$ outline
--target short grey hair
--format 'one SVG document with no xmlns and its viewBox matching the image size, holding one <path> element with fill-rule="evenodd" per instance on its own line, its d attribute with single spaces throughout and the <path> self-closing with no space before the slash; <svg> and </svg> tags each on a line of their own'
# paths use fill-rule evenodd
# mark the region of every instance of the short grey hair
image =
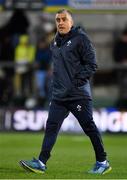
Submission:
<svg viewBox="0 0 127 180">
<path fill-rule="evenodd" d="M 57 11 L 56 14 L 67 13 L 72 17 L 72 12 L 69 10 L 65 9 L 61 9 Z"/>
</svg>

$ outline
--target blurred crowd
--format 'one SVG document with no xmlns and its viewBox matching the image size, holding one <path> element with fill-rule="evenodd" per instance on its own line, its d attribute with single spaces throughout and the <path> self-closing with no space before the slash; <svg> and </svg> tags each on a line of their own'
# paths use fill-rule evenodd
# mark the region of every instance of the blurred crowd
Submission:
<svg viewBox="0 0 127 180">
<path fill-rule="evenodd" d="M 50 47 L 50 42 L 52 39 L 55 30 L 54 26 L 48 28 L 50 31 L 46 31 L 43 27 L 44 20 L 42 20 L 41 25 L 35 28 L 35 37 L 36 41 L 31 42 L 31 37 L 28 31 L 30 25 L 29 20 L 24 11 L 19 9 L 14 11 L 11 17 L 7 23 L 0 29 L 0 106 L 17 106 L 29 108 L 38 107 L 45 107 L 47 102 L 50 100 L 51 92 L 50 82 L 52 75 L 52 67 Z"/>
<path fill-rule="evenodd" d="M 117 65 L 115 69 L 116 71 L 117 81 L 119 89 L 119 94 L 118 101 L 116 105 L 119 107 L 127 107 L 127 28 L 126 25 L 122 32 L 120 32 L 120 34 L 115 39 L 113 47 L 113 57 L 116 64 Z"/>
<path fill-rule="evenodd" d="M 31 32 L 31 23 L 27 13 L 22 10 L 18 9 L 13 12 L 9 19 L 0 29 L 0 107 L 4 107 L 8 106 L 13 107 L 23 107 L 28 108 L 41 107 L 47 107 L 50 100 L 51 94 L 52 65 L 51 58 L 50 43 L 56 31 L 54 23 L 54 19 L 50 19 L 42 15 L 43 16 L 38 17 L 38 23 L 33 26 Z M 112 70 L 110 78 L 108 78 L 108 74 L 104 75 L 104 79 L 102 75 L 96 73 L 94 77 L 94 85 L 101 81 L 102 85 L 106 84 L 107 81 L 112 83 L 116 82 L 119 90 L 118 100 L 116 105 L 121 106 L 127 106 L 127 67 L 127 26 L 121 32 L 117 33 L 117 30 L 114 34 L 114 42 L 112 45 L 112 55 L 114 62 L 114 66 Z M 36 22 L 35 18 L 33 21 Z"/>
</svg>

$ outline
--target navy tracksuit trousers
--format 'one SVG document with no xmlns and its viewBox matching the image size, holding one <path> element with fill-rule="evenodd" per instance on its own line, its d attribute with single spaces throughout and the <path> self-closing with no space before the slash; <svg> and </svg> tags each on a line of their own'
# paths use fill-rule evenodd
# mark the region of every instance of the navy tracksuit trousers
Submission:
<svg viewBox="0 0 127 180">
<path fill-rule="evenodd" d="M 95 152 L 96 160 L 102 162 L 100 161 L 104 161 L 106 158 L 106 152 L 104 152 L 104 149 L 102 140 L 99 132 L 93 120 L 92 113 L 92 100 L 86 99 L 81 99 L 83 100 L 65 101 L 65 102 L 53 100 L 51 103 L 50 109 L 49 110 L 49 114 L 46 126 L 46 129 L 44 138 L 41 151 L 39 157 L 39 158 L 45 165 L 50 156 L 51 151 L 55 142 L 60 128 L 65 118 L 68 116 L 69 112 L 71 112 L 77 119 L 80 125 L 87 136 L 89 136 L 89 137 L 91 141 Z"/>
</svg>

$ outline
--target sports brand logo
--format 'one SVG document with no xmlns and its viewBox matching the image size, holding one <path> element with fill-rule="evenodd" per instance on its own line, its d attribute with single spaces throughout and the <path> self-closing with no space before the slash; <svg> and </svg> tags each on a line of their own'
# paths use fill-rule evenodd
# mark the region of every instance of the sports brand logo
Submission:
<svg viewBox="0 0 127 180">
<path fill-rule="evenodd" d="M 55 40 L 54 42 L 54 46 L 58 45 L 57 44 Z"/>
<path fill-rule="evenodd" d="M 77 105 L 77 110 L 79 111 L 83 110 L 80 108 L 83 108 L 79 105 Z"/>
</svg>

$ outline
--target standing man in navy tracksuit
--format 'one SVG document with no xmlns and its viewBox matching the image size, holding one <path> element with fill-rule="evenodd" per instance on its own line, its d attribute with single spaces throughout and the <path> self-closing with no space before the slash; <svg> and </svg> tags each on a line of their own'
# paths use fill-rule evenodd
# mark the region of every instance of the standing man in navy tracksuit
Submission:
<svg viewBox="0 0 127 180">
<path fill-rule="evenodd" d="M 106 158 L 106 153 L 104 150 L 103 143 L 99 132 L 93 120 L 92 113 L 92 100 L 89 80 L 95 72 L 97 67 L 96 62 L 95 51 L 87 35 L 81 28 L 73 26 L 73 19 L 71 14 L 68 10 L 62 9 L 56 13 L 55 19 L 57 28 L 57 32 L 53 42 L 51 44 L 52 57 L 54 69 L 53 70 L 53 82 L 52 99 L 49 111 L 49 114 L 47 122 L 46 129 L 41 151 L 38 159 L 35 159 L 28 161 L 21 160 L 20 163 L 23 167 L 37 173 L 43 173 L 46 169 L 46 163 L 50 156 L 51 151 L 54 145 L 60 128 L 64 120 L 68 115 L 70 111 L 77 119 L 83 130 L 87 136 L 89 136 L 95 152 L 96 162 L 93 168 L 88 173 L 95 174 L 104 174 L 110 171 L 111 168 Z"/>
</svg>

